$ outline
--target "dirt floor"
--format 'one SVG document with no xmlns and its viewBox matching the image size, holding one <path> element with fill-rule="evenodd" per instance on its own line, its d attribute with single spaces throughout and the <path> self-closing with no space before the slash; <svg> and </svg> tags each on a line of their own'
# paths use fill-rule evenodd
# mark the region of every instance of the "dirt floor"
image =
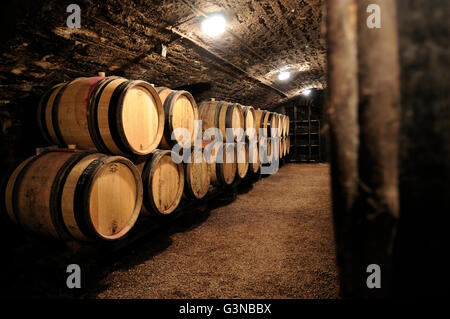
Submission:
<svg viewBox="0 0 450 319">
<path fill-rule="evenodd" d="M 175 224 L 151 236 L 148 241 L 135 247 L 106 270 L 96 286 L 83 296 L 90 298 L 336 298 L 338 294 L 337 272 L 335 264 L 335 252 L 332 223 L 329 180 L 329 166 L 325 164 L 289 164 L 282 167 L 277 174 L 262 179 L 241 193 L 230 203 L 211 210 L 198 210 L 177 220 Z"/>
</svg>

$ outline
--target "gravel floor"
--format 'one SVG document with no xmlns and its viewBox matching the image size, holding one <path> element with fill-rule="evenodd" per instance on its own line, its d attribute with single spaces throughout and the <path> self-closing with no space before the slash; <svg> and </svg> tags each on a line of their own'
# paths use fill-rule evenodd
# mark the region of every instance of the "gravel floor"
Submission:
<svg viewBox="0 0 450 319">
<path fill-rule="evenodd" d="M 329 166 L 325 164 L 289 164 L 282 167 L 278 173 L 255 183 L 251 189 L 238 195 L 237 200 L 209 211 L 200 209 L 183 217 L 172 226 L 152 236 L 148 242 L 139 245 L 117 261 L 104 274 L 95 289 L 84 296 L 90 298 L 336 298 L 338 294 L 337 272 L 335 262 L 329 180 Z"/>
</svg>

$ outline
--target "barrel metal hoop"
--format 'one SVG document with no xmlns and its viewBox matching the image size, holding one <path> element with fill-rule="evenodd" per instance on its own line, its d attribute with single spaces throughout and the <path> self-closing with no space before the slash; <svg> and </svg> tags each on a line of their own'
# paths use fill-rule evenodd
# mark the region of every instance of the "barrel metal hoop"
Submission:
<svg viewBox="0 0 450 319">
<path fill-rule="evenodd" d="M 54 90 L 60 86 L 65 85 L 63 84 L 57 84 L 47 91 L 46 91 L 42 97 L 39 102 L 38 109 L 38 125 L 41 131 L 43 136 L 48 143 L 51 144 L 55 144 L 49 132 L 46 122 L 46 107 L 49 99 Z M 54 104 L 54 102 L 52 107 L 53 109 Z"/>
<path fill-rule="evenodd" d="M 98 125 L 98 107 L 100 100 L 105 88 L 109 84 L 120 77 L 114 77 L 108 77 L 98 82 L 96 86 L 93 91 L 93 93 L 89 102 L 88 111 L 88 128 L 93 142 L 98 150 L 101 152 L 112 154 L 111 150 L 109 150 L 104 141 L 101 134 L 100 129 Z"/>
<path fill-rule="evenodd" d="M 217 104 L 216 109 L 216 116 L 215 121 L 216 127 L 221 133 L 220 126 L 220 116 L 222 107 L 226 107 L 227 103 L 228 102 L 221 101 Z M 222 133 L 222 136 L 222 141 L 225 140 L 226 140 L 226 126 L 225 128 L 225 135 L 224 137 Z M 216 137 L 215 137 L 216 139 L 218 138 Z"/>
<path fill-rule="evenodd" d="M 227 105 L 226 116 L 225 118 L 226 128 L 233 128 L 232 124 L 234 108 L 237 107 L 237 103 L 234 103 L 230 105 Z"/>
<path fill-rule="evenodd" d="M 243 114 L 241 110 L 239 110 L 240 108 L 239 104 L 237 103 L 235 103 L 230 106 L 232 107 L 228 107 L 226 114 L 226 127 L 229 127 L 233 129 L 232 123 L 234 108 L 239 108 L 237 109 L 241 112 L 238 113 Z M 245 125 L 245 116 L 242 117 L 244 127 L 241 128 L 244 129 Z M 238 141 L 238 137 L 236 135 L 235 140 Z M 245 137 L 245 131 L 243 134 L 244 134 Z M 234 135 L 234 132 L 233 133 Z"/>
<path fill-rule="evenodd" d="M 176 141 L 172 141 L 171 137 L 171 133 L 173 130 L 172 120 L 173 114 L 174 103 L 179 96 L 178 91 L 172 91 L 166 98 L 163 105 L 164 110 L 165 114 L 165 119 L 164 130 L 163 134 L 167 144 L 171 147 L 175 145 L 176 145 Z"/>
<path fill-rule="evenodd" d="M 73 169 L 80 161 L 82 159 L 92 154 L 96 154 L 96 151 L 82 151 L 74 154 L 61 168 L 58 172 L 54 182 L 52 186 L 51 195 L 51 202 L 55 204 L 56 208 L 51 207 L 51 213 L 52 221 L 56 229 L 60 231 L 67 237 L 71 239 L 76 240 L 76 239 L 70 232 L 67 228 L 63 218 L 62 207 L 62 196 L 65 184 L 69 175 Z M 61 225 L 58 228 L 57 225 Z"/>
<path fill-rule="evenodd" d="M 96 231 L 92 223 L 90 216 L 88 196 L 95 174 L 100 168 L 108 157 L 106 155 L 98 158 L 91 162 L 84 170 L 80 176 L 78 180 L 77 184 L 75 188 L 74 199 L 74 214 L 76 222 L 81 232 L 89 239 L 94 240 L 100 238 L 99 234 Z"/>
<path fill-rule="evenodd" d="M 123 131 L 122 126 L 122 117 L 121 115 L 123 107 L 123 99 L 124 93 L 129 87 L 133 85 L 132 81 L 125 81 L 116 87 L 111 97 L 108 112 L 108 116 L 109 128 L 113 139 L 119 149 L 125 154 L 130 154 L 131 147 L 126 139 Z"/>
<path fill-rule="evenodd" d="M 170 90 L 169 88 L 165 87 L 159 87 L 155 88 L 155 89 L 158 94 L 159 94 L 165 90 Z"/>
</svg>

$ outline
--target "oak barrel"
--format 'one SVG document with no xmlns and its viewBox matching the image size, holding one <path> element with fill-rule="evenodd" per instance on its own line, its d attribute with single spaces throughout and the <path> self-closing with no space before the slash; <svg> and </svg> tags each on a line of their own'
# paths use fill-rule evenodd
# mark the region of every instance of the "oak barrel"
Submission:
<svg viewBox="0 0 450 319">
<path fill-rule="evenodd" d="M 184 193 L 185 197 L 189 198 L 200 199 L 204 197 L 207 193 L 210 185 L 210 168 L 205 159 L 202 150 L 195 150 L 194 147 L 191 151 L 190 160 L 188 163 L 184 163 L 184 174 L 185 180 Z"/>
<path fill-rule="evenodd" d="M 275 120 L 272 112 L 268 111 L 263 111 L 263 119 L 262 117 L 264 134 L 266 137 L 270 137 L 271 135 L 271 128 L 274 127 L 275 129 L 276 125 Z M 262 133 L 259 135 L 262 136 Z"/>
<path fill-rule="evenodd" d="M 267 122 L 264 122 L 264 116 L 265 114 L 263 110 L 259 109 L 255 109 L 254 111 L 255 115 L 255 128 L 257 132 L 257 134 L 258 138 L 262 134 L 261 129 L 267 128 Z"/>
<path fill-rule="evenodd" d="M 279 121 L 278 116 L 276 113 L 272 112 L 267 112 L 266 115 L 265 120 L 267 120 L 267 136 L 271 137 L 278 136 L 279 128 Z"/>
<path fill-rule="evenodd" d="M 193 97 L 189 92 L 182 90 L 174 90 L 164 87 L 157 87 L 156 89 L 163 105 L 165 117 L 164 132 L 159 148 L 170 149 L 177 143 L 184 147 L 194 144 L 197 132 L 194 129 L 194 122 L 199 119 L 199 117 L 197 105 Z M 172 133 L 178 128 L 185 128 L 189 133 L 189 138 L 179 134 L 175 135 L 175 140 L 172 140 Z"/>
<path fill-rule="evenodd" d="M 245 124 L 244 121 L 244 117 L 242 109 L 238 104 L 221 101 L 205 101 L 200 103 L 199 108 L 199 117 L 202 121 L 202 130 L 205 131 L 211 128 L 219 128 L 222 135 L 222 140 L 226 140 L 227 137 L 226 132 L 226 128 L 230 128 L 234 129 L 233 136 L 233 141 L 242 138 L 242 134 L 239 134 L 239 128 L 243 134 Z"/>
<path fill-rule="evenodd" d="M 254 173 L 256 174 L 258 171 L 261 165 L 261 161 L 259 155 L 259 150 L 258 143 L 256 142 L 252 143 L 249 143 L 248 147 L 249 157 L 248 156 L 249 160 L 250 170 Z"/>
<path fill-rule="evenodd" d="M 279 157 L 280 159 L 283 158 L 284 154 L 284 138 L 279 138 Z"/>
<path fill-rule="evenodd" d="M 274 144 L 271 138 L 268 138 L 267 141 L 267 151 L 268 163 L 272 163 L 274 154 Z"/>
<path fill-rule="evenodd" d="M 276 117 L 278 121 L 278 136 L 280 137 L 284 135 L 282 135 L 283 133 L 283 127 L 282 114 L 276 113 L 275 112 L 276 116 Z"/>
<path fill-rule="evenodd" d="M 184 171 L 182 163 L 176 164 L 172 158 L 172 151 L 168 150 L 162 150 L 156 149 L 147 156 L 139 158 L 135 163 L 141 173 L 144 191 L 143 200 L 143 207 L 142 212 L 147 215 L 162 216 L 171 214 L 178 206 L 182 198 L 184 187 Z"/>
<path fill-rule="evenodd" d="M 234 182 L 237 170 L 236 156 L 235 147 L 235 143 L 215 143 L 215 145 L 212 143 L 205 147 L 205 157 L 210 166 L 211 180 L 211 184 L 217 186 L 226 186 L 230 185 Z M 222 159 L 220 163 L 217 159 L 221 151 L 222 155 Z"/>
<path fill-rule="evenodd" d="M 290 138 L 291 137 L 287 136 L 286 141 L 286 153 L 289 154 L 290 152 Z"/>
<path fill-rule="evenodd" d="M 287 117 L 287 121 L 286 130 L 286 136 L 289 136 L 290 123 L 290 119 L 288 115 Z"/>
<path fill-rule="evenodd" d="M 41 98 L 38 109 L 38 123 L 44 136 L 49 143 L 64 146 L 74 144 L 80 149 L 96 149 L 103 153 L 124 155 L 135 154 L 146 155 L 157 147 L 162 137 L 164 128 L 164 113 L 160 98 L 155 90 L 149 83 L 142 81 L 132 81 L 118 77 L 83 77 L 54 87 Z"/>
<path fill-rule="evenodd" d="M 249 106 L 242 106 L 242 108 L 244 116 L 244 124 L 245 122 L 244 128 L 246 132 L 246 136 L 250 137 L 248 138 L 256 137 L 256 131 L 257 127 L 256 126 L 255 111 L 253 107 Z"/>
<path fill-rule="evenodd" d="M 261 142 L 262 146 L 260 149 L 260 152 L 262 149 L 263 153 L 263 163 L 268 164 L 272 163 L 272 158 L 273 154 L 272 149 L 272 139 L 270 138 L 264 138 L 262 144 Z"/>
<path fill-rule="evenodd" d="M 281 115 L 282 121 L 282 135 L 280 135 L 284 137 L 286 136 L 287 128 L 287 117 L 283 114 Z"/>
<path fill-rule="evenodd" d="M 103 154 L 87 151 L 82 152 L 70 150 L 62 151 L 45 151 L 24 161 L 13 172 L 6 185 L 5 197 L 6 211 L 11 220 L 26 230 L 37 234 L 60 239 L 74 239 L 80 241 L 107 240 L 116 240 L 124 236 L 133 226 L 138 217 L 142 203 L 142 185 L 138 171 L 131 161 L 123 157 L 117 156 L 108 156 Z"/>
<path fill-rule="evenodd" d="M 285 115 L 284 118 L 284 135 L 285 137 L 288 136 L 288 129 L 289 121 L 288 116 Z"/>
<path fill-rule="evenodd" d="M 247 174 L 249 170 L 249 161 L 248 144 L 246 143 L 236 143 L 236 149 L 237 169 L 236 173 L 238 179 L 244 179 Z"/>
</svg>

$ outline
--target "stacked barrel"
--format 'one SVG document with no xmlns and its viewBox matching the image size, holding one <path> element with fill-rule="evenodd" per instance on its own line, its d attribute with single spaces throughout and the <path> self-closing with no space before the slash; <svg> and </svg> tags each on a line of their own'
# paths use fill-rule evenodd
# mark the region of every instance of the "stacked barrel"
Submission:
<svg viewBox="0 0 450 319">
<path fill-rule="evenodd" d="M 124 237 L 137 221 L 139 214 L 157 217 L 166 216 L 176 211 L 183 199 L 187 202 L 204 198 L 212 187 L 226 188 L 258 174 L 262 164 L 271 163 L 274 156 L 285 157 L 289 148 L 289 118 L 284 115 L 224 101 L 204 101 L 198 106 L 189 92 L 154 86 L 144 81 L 129 80 L 121 77 L 100 75 L 96 77 L 77 78 L 70 82 L 56 85 L 43 95 L 38 106 L 37 119 L 42 134 L 51 146 L 19 164 L 3 185 L 3 209 L 10 220 L 27 231 L 64 240 L 90 241 L 101 240 L 116 240 Z M 279 143 L 279 151 L 273 151 L 272 143 Z M 174 146 L 180 146 L 181 152 L 176 152 Z"/>
</svg>

